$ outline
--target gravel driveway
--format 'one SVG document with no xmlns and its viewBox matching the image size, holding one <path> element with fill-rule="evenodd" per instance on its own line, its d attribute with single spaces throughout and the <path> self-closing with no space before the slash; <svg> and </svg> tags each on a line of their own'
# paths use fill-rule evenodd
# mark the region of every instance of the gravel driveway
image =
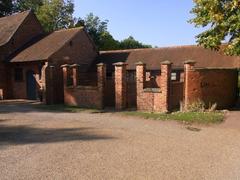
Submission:
<svg viewBox="0 0 240 180">
<path fill-rule="evenodd" d="M 0 105 L 0 180 L 10 179 L 17 180 L 38 179 L 61 180 L 72 179 L 109 180 L 122 179 L 137 180 L 182 179 L 186 180 L 191 179 L 211 179 L 222 180 L 240 179 L 240 127 L 233 126 L 228 124 L 198 127 L 202 131 L 191 131 L 187 129 L 185 125 L 174 122 L 169 122 L 146 120 L 133 117 L 126 117 L 116 113 L 91 113 L 87 112 L 75 113 L 66 113 L 46 112 L 40 111 L 24 105 L 20 104 L 16 105 Z M 240 117 L 240 112 L 233 112 L 237 113 L 236 118 Z M 238 120 L 233 118 L 232 121 Z"/>
</svg>

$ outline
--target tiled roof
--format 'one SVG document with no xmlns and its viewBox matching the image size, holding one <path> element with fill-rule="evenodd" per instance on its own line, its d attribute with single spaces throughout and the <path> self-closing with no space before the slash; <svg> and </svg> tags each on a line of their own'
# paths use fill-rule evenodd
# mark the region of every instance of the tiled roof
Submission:
<svg viewBox="0 0 240 180">
<path fill-rule="evenodd" d="M 227 56 L 220 52 L 213 51 L 199 46 L 193 45 L 188 46 L 183 46 L 169 47 L 149 49 L 140 49 L 128 50 L 106 51 L 101 51 L 96 63 L 102 62 L 107 64 L 109 68 L 113 68 L 112 64 L 118 62 L 126 62 L 128 65 L 128 69 L 133 70 L 135 69 L 135 63 L 141 61 L 147 64 L 147 68 L 152 70 L 159 69 L 162 61 L 170 60 L 173 64 L 173 68 L 183 68 L 184 61 L 189 60 L 193 60 L 197 62 L 196 67 L 229 68 L 240 67 L 240 57 L 235 57 Z"/>
<path fill-rule="evenodd" d="M 12 62 L 29 62 L 33 61 L 46 60 L 52 55 L 59 50 L 68 42 L 78 33 L 85 30 L 82 29 L 84 28 L 71 28 L 73 29 L 69 29 L 56 31 L 46 36 L 40 40 L 33 44 L 28 47 L 19 53 L 13 58 L 9 61 Z"/>
<path fill-rule="evenodd" d="M 22 24 L 25 19 L 31 12 L 32 11 L 27 11 L 20 13 L 9 16 L 4 17 L 0 18 L 0 46 L 1 46 L 7 43 L 18 29 L 21 24 Z"/>
</svg>

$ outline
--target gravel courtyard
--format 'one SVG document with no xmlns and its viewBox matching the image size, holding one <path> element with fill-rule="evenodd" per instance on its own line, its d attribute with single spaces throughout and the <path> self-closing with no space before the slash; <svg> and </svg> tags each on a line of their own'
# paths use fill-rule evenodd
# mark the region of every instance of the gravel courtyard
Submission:
<svg viewBox="0 0 240 180">
<path fill-rule="evenodd" d="M 195 179 L 211 179 L 222 180 L 240 179 L 240 125 L 237 121 L 240 116 L 240 112 L 233 112 L 229 114 L 229 121 L 220 125 L 202 126 L 197 126 L 201 131 L 192 131 L 187 129 L 186 125 L 175 122 L 169 122 L 147 120 L 134 117 L 127 117 L 117 113 L 93 113 L 89 112 L 73 113 L 65 113 L 49 112 L 37 110 L 28 105 L 18 104 L 11 104 L 7 105 L 0 105 L 0 180 L 34 179 L 65 180 L 65 179 L 94 180 L 109 180 L 116 179 L 143 180 L 178 179 L 190 180 Z"/>
</svg>

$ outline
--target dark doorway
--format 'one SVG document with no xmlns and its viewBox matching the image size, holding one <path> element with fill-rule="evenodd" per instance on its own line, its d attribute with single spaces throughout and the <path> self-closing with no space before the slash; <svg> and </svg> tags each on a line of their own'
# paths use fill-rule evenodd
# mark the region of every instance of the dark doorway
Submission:
<svg viewBox="0 0 240 180">
<path fill-rule="evenodd" d="M 36 90 L 36 81 L 34 76 L 34 72 L 32 70 L 28 70 L 30 71 L 27 71 L 26 75 L 27 91 L 27 99 L 31 100 L 35 100 L 37 99 Z"/>
<path fill-rule="evenodd" d="M 115 82 L 114 77 L 107 77 L 105 89 L 104 101 L 104 105 L 107 107 L 115 107 Z"/>
</svg>

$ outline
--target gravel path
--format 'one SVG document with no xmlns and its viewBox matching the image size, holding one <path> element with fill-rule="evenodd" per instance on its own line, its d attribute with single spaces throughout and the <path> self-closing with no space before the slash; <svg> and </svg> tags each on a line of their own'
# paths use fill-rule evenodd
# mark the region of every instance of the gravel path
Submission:
<svg viewBox="0 0 240 180">
<path fill-rule="evenodd" d="M 240 179 L 240 128 L 228 124 L 199 127 L 202 131 L 191 131 L 186 129 L 185 125 L 174 122 L 167 122 L 148 120 L 130 117 L 124 117 L 119 114 L 109 113 L 96 114 L 84 112 L 80 113 L 64 113 L 40 112 L 31 108 L 20 105 L 0 105 L 0 180 L 19 179 L 25 180 L 32 179 L 50 179 L 64 180 L 66 179 L 95 180 L 130 179 L 128 180 L 177 179 L 191 180 L 200 179 L 211 179 L 222 180 Z M 230 121 L 236 121 L 240 116 L 240 112 L 233 112 L 237 114 Z M 230 118 L 233 114 L 229 114 Z"/>
</svg>

